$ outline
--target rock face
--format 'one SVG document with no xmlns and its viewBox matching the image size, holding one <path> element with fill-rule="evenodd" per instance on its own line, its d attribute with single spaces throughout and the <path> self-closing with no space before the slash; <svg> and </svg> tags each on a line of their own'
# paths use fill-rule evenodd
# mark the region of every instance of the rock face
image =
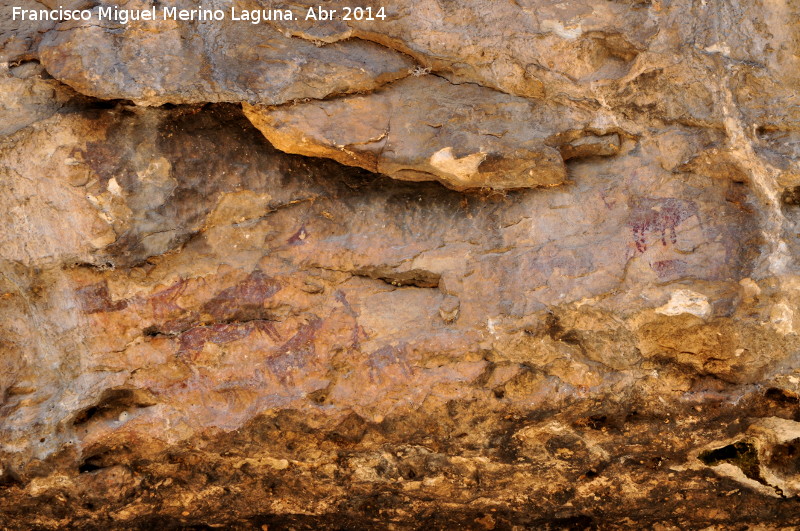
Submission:
<svg viewBox="0 0 800 531">
<path fill-rule="evenodd" d="M 454 85 L 441 78 L 424 75 L 401 81 L 377 93 L 285 107 L 244 106 L 246 115 L 274 146 L 284 151 L 309 156 L 324 157 L 403 180 L 416 181 L 437 180 L 446 186 L 458 190 L 477 188 L 508 189 L 560 185 L 568 178 L 564 160 L 581 157 L 615 155 L 621 147 L 618 133 L 589 133 L 594 115 L 565 106 L 540 104 L 474 85 Z"/>
<path fill-rule="evenodd" d="M 800 196 L 797 43 L 800 6 L 786 2 L 589 1 L 423 1 L 385 5 L 386 20 L 230 22 L 27 22 L 11 21 L 8 3 L 0 11 L 0 349 L 0 523 L 11 529 L 224 527 L 320 529 L 737 528 L 800 526 L 800 274 Z M 304 14 L 311 2 L 268 5 Z M 267 9 L 258 2 L 234 2 L 238 9 Z M 231 1 L 206 5 L 227 10 Z"/>
<path fill-rule="evenodd" d="M 373 90 L 385 83 L 407 76 L 414 63 L 406 56 L 373 43 L 356 39 L 320 47 L 309 41 L 288 39 L 276 29 L 266 24 L 246 24 L 227 19 L 222 21 L 188 23 L 160 20 L 122 23 L 113 20 L 101 25 L 96 21 L 63 23 L 57 30 L 47 33 L 39 46 L 41 60 L 52 75 L 84 94 L 103 99 L 129 99 L 143 105 L 160 105 L 165 103 L 240 102 L 279 104 L 306 98 L 317 99 L 344 93 Z M 242 11 L 250 2 L 217 2 L 208 2 L 207 7 L 231 6 Z M 126 9 L 143 9 L 149 7 L 149 1 L 131 1 L 124 4 Z"/>
</svg>

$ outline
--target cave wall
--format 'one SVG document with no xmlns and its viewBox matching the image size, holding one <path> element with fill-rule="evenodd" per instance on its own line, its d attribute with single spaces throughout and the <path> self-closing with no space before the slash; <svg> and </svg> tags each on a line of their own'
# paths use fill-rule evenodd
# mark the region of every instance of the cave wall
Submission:
<svg viewBox="0 0 800 531">
<path fill-rule="evenodd" d="M 324 529 L 708 528 L 800 526 L 800 269 L 800 104 L 800 4 L 793 0 L 629 0 L 397 1 L 385 6 L 386 20 L 219 22 L 14 21 L 11 7 L 57 8 L 55 1 L 0 1 L 0 523 L 9 529 L 218 527 Z M 301 15 L 316 3 L 210 0 L 206 8 L 290 9 Z M 71 7 L 96 10 L 111 3 L 76 2 Z M 157 6 L 197 7 L 188 2 L 161 0 Z M 118 5 L 138 10 L 152 3 L 132 0 Z"/>
</svg>

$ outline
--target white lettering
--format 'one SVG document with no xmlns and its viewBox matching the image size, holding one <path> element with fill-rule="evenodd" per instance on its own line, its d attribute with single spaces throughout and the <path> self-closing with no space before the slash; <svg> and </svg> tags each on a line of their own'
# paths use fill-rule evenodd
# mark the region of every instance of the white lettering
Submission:
<svg viewBox="0 0 800 531">
<path fill-rule="evenodd" d="M 235 7 L 231 7 L 231 21 L 249 21 L 253 24 L 258 24 L 264 21 L 292 21 L 294 18 L 292 11 L 288 9 L 282 10 L 278 9 L 260 10 L 247 10 L 237 11 Z"/>
<path fill-rule="evenodd" d="M 308 9 L 306 16 L 306 20 L 333 20 L 335 13 L 338 11 L 334 9 L 329 10 L 324 8 L 325 7 L 318 6 L 315 11 L 314 7 Z"/>
<path fill-rule="evenodd" d="M 45 21 L 66 21 L 83 19 L 84 20 L 91 20 L 91 11 L 85 10 L 66 10 L 62 8 L 51 10 L 41 10 L 27 9 L 15 6 L 12 10 L 12 20 Z"/>
</svg>

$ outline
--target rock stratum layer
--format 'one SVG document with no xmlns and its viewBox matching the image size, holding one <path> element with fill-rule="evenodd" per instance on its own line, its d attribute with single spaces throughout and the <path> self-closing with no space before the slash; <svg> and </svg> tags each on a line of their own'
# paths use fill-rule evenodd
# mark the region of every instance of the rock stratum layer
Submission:
<svg viewBox="0 0 800 531">
<path fill-rule="evenodd" d="M 0 3 L 0 413 L 0 523 L 8 529 L 275 528 L 315 529 L 794 528 L 800 525 L 800 269 L 800 105 L 800 5 L 793 1 L 422 1 L 386 4 L 387 20 L 311 22 L 22 22 L 11 19 L 11 3 Z M 206 8 L 287 8 L 303 14 L 312 4 L 213 0 Z M 56 2 L 24 0 L 12 5 L 43 10 Z M 74 3 L 76 7 L 97 10 L 108 3 Z M 151 4 L 131 0 L 120 7 L 138 9 Z M 167 0 L 159 6 L 197 7 Z"/>
</svg>

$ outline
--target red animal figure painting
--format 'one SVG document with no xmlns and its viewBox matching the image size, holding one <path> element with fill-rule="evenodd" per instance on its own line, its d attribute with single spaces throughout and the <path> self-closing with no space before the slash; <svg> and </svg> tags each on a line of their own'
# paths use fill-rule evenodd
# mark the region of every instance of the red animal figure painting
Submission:
<svg viewBox="0 0 800 531">
<path fill-rule="evenodd" d="M 667 246 L 667 238 L 673 245 L 677 243 L 676 228 L 683 222 L 695 216 L 699 224 L 701 221 L 697 205 L 694 201 L 675 198 L 639 198 L 631 202 L 631 213 L 629 221 L 637 251 L 644 253 L 647 249 L 647 237 L 648 233 L 657 235 L 660 239 L 663 246 Z"/>
</svg>

